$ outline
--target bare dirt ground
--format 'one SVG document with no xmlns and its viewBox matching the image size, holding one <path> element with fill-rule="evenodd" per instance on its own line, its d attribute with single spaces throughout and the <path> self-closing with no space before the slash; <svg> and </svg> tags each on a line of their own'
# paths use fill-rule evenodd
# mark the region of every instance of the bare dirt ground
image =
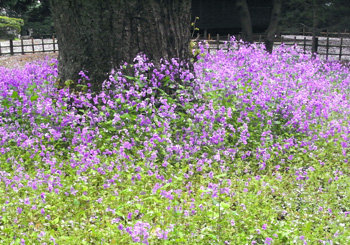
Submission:
<svg viewBox="0 0 350 245">
<path fill-rule="evenodd" d="M 46 57 L 53 58 L 58 58 L 58 53 L 36 53 L 32 54 L 19 55 L 9 56 L 0 56 L 0 67 L 13 68 L 22 67 L 27 63 L 34 62 L 32 61 L 42 60 L 46 58 Z"/>
</svg>

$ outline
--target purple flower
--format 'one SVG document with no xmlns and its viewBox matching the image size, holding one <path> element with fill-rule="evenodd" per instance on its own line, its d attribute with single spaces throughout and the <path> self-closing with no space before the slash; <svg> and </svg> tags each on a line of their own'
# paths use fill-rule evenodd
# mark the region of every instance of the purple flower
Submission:
<svg viewBox="0 0 350 245">
<path fill-rule="evenodd" d="M 72 187 L 71 186 L 71 190 L 70 190 L 72 195 L 74 195 L 75 196 L 78 191 L 76 190 Z"/>
<path fill-rule="evenodd" d="M 162 229 L 158 228 L 156 229 L 156 233 L 158 237 L 158 239 L 160 239 L 167 240 L 168 238 L 168 231 L 160 230 Z"/>
<path fill-rule="evenodd" d="M 26 205 L 30 205 L 30 199 L 29 198 L 25 198 L 24 203 Z"/>
<path fill-rule="evenodd" d="M 265 242 L 265 244 L 269 244 L 270 245 L 272 243 L 273 239 L 269 237 L 266 237 Z"/>
<path fill-rule="evenodd" d="M 120 218 L 115 218 L 114 219 L 113 218 L 111 222 L 112 224 L 119 223 L 120 222 Z"/>
</svg>

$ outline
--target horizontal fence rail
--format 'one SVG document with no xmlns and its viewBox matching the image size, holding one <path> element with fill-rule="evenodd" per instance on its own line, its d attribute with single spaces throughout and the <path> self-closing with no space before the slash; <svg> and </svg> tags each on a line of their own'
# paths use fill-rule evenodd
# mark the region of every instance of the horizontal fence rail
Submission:
<svg viewBox="0 0 350 245">
<path fill-rule="evenodd" d="M 317 36 L 322 37 L 346 37 L 350 38 L 350 32 L 346 29 L 342 31 L 333 32 L 329 31 L 322 31 L 317 34 Z M 313 34 L 313 32 L 304 28 L 305 29 L 299 30 L 301 31 L 290 33 L 292 32 L 286 33 L 288 32 L 282 32 L 281 35 L 287 35 L 304 36 L 312 36 Z"/>
<path fill-rule="evenodd" d="M 29 38 L 18 40 L 8 40 L 0 42 L 0 55 L 22 55 L 30 53 L 47 52 L 59 52 L 58 43 L 56 37 L 54 36 L 39 39 Z M 327 36 L 319 36 L 315 38 L 316 53 L 322 58 L 327 60 L 331 58 L 341 61 L 350 61 L 350 37 L 344 37 L 346 33 L 341 33 L 340 37 L 331 37 L 331 33 L 327 33 Z M 295 45 L 302 49 L 306 53 L 311 53 L 313 44 L 312 36 L 292 35 L 283 35 L 274 39 L 274 48 L 282 44 L 289 46 Z M 230 47 L 228 43 L 233 36 L 229 35 L 225 36 L 216 35 L 213 39 L 209 33 L 205 39 L 197 37 L 195 41 L 206 41 L 209 45 L 208 52 L 221 49 L 228 50 Z M 254 42 L 260 44 L 264 43 L 265 35 L 254 35 Z M 236 41 L 241 39 L 240 35 L 234 35 Z"/>
<path fill-rule="evenodd" d="M 44 38 L 38 39 L 30 38 L 26 39 L 22 38 L 21 40 L 11 40 L 1 41 L 0 44 L 0 56 L 3 55 L 18 55 L 18 54 L 22 55 L 30 53 L 47 52 L 54 52 L 54 53 L 58 51 L 58 45 L 57 40 L 54 35 L 50 38 Z"/>
<path fill-rule="evenodd" d="M 329 60 L 330 58 L 335 59 L 341 61 L 350 61 L 350 35 L 348 38 L 344 37 L 334 38 L 336 37 L 324 37 L 320 36 L 315 38 L 316 53 L 323 59 Z M 312 36 L 303 36 L 283 35 L 280 37 L 276 37 L 274 40 L 274 47 L 280 46 L 282 44 L 289 46 L 297 46 L 302 49 L 306 53 L 310 53 L 310 55 L 312 51 L 313 41 Z M 208 51 L 209 53 L 212 50 L 217 50 L 221 49 L 226 50 L 230 49 L 229 42 L 232 36 L 231 35 L 223 36 L 217 35 L 213 40 L 209 33 L 206 39 L 197 37 L 194 41 L 198 42 L 203 41 L 209 44 Z M 254 35 L 254 42 L 258 44 L 263 44 L 265 39 L 264 35 Z M 240 35 L 233 35 L 237 41 L 241 39 Z"/>
</svg>

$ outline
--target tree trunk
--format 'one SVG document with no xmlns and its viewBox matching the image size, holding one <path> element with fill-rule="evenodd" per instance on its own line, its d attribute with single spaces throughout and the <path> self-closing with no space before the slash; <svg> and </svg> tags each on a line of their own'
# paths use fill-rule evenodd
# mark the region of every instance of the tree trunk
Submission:
<svg viewBox="0 0 350 245">
<path fill-rule="evenodd" d="M 271 19 L 269 25 L 269 26 L 266 32 L 265 44 L 266 50 L 270 53 L 272 53 L 274 41 L 274 38 L 278 30 L 279 20 L 280 22 L 280 17 L 282 9 L 282 4 L 283 0 L 274 0 L 273 3 L 273 7 L 271 15 Z"/>
<path fill-rule="evenodd" d="M 236 0 L 236 6 L 239 13 L 240 21 L 241 21 L 242 35 L 242 40 L 251 43 L 253 43 L 253 35 L 251 19 L 248 5 L 246 0 Z"/>
<path fill-rule="evenodd" d="M 99 91 L 102 83 L 112 69 L 117 67 L 124 62 L 132 63 L 138 53 L 142 52 L 158 66 L 161 58 L 169 59 L 178 58 L 187 61 L 189 57 L 190 25 L 190 18 L 191 0 L 129 0 L 125 1 L 117 0 L 50 0 L 59 46 L 59 75 L 62 82 L 69 80 L 75 81 L 79 79 L 78 71 L 85 70 L 92 81 L 92 91 Z"/>
</svg>

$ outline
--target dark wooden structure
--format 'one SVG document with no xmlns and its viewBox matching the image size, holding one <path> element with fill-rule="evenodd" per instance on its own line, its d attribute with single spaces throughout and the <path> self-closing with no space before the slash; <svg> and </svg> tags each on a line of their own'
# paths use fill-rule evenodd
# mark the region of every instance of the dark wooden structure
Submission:
<svg viewBox="0 0 350 245">
<path fill-rule="evenodd" d="M 192 0 L 192 21 L 196 17 L 200 17 L 196 22 L 196 27 L 199 28 L 199 32 L 202 36 L 210 33 L 214 35 L 218 34 L 222 35 L 227 34 L 238 34 L 241 30 L 241 25 L 238 12 L 235 5 L 235 0 Z M 263 33 L 267 28 L 269 24 L 271 16 L 270 16 L 272 8 L 272 0 L 247 0 L 249 8 L 254 33 Z"/>
<path fill-rule="evenodd" d="M 350 65 L 350 33 L 327 33 L 321 32 L 322 35 L 316 37 L 315 40 L 316 54 L 318 54 L 321 59 L 328 60 L 338 60 L 343 64 Z M 274 42 L 275 47 L 283 44 L 286 46 L 297 46 L 306 53 L 310 53 L 313 58 L 312 50 L 313 42 L 312 36 L 304 36 L 300 35 L 296 36 L 290 35 L 283 35 L 280 37 L 275 37 Z M 209 53 L 213 50 L 228 50 L 233 48 L 228 43 L 231 39 L 232 35 L 221 36 L 218 34 L 204 41 L 209 44 L 207 49 Z M 264 35 L 255 35 L 255 43 L 259 44 L 263 44 L 265 37 Z M 239 34 L 234 36 L 236 40 L 241 39 Z M 204 40 L 192 39 L 199 42 Z M 338 34 L 338 37 L 329 37 L 332 35 L 334 36 Z"/>
</svg>

